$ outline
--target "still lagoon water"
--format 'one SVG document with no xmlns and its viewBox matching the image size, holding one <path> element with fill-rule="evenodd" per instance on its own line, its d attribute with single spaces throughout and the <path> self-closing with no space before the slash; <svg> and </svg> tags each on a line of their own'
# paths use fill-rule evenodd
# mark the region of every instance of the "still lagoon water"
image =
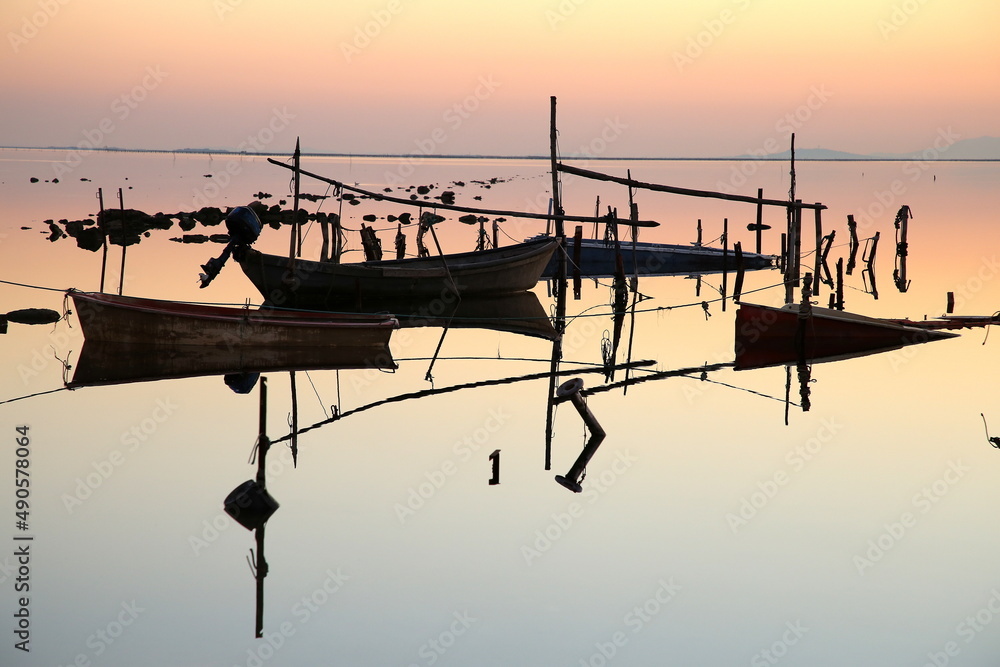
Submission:
<svg viewBox="0 0 1000 667">
<path fill-rule="evenodd" d="M 76 369 L 83 338 L 72 315 L 55 325 L 12 324 L 2 339 L 0 389 L 6 521 L 0 568 L 5 635 L 0 644 L 4 665 L 594 665 L 994 665 L 1000 650 L 1000 539 L 993 516 L 1000 503 L 1000 453 L 988 439 L 1000 425 L 998 338 L 985 329 L 964 330 L 961 337 L 866 357 L 812 365 L 804 412 L 794 370 L 786 403 L 786 368 L 696 370 L 592 394 L 587 405 L 607 434 L 577 496 L 552 479 L 568 470 L 590 436 L 568 403 L 555 410 L 551 470 L 544 468 L 550 340 L 491 328 L 419 328 L 395 331 L 390 346 L 397 369 L 318 370 L 296 374 L 298 426 L 343 417 L 299 436 L 297 466 L 285 442 L 270 449 L 267 485 L 281 506 L 267 524 L 262 638 L 255 635 L 254 536 L 223 512 L 222 500 L 257 470 L 250 460 L 258 429 L 258 394 L 237 395 L 217 375 L 62 390 Z M 994 163 L 801 162 L 796 171 L 799 198 L 825 204 L 824 232 L 836 231 L 829 264 L 847 255 L 847 215 L 854 215 L 862 240 L 880 234 L 873 281 L 859 269 L 845 279 L 845 309 L 867 315 L 917 319 L 942 315 L 951 291 L 957 315 L 989 315 L 1000 309 L 998 242 L 1000 166 Z M 88 153 L 67 172 L 65 152 L 0 151 L 2 311 L 33 307 L 64 311 L 63 289 L 98 289 L 102 253 L 80 249 L 73 238 L 52 239 L 48 220 L 82 220 L 97 214 L 99 187 L 109 208 L 120 205 L 155 214 L 248 204 L 261 192 L 290 201 L 289 173 L 259 157 Z M 720 300 L 721 275 L 640 277 L 638 300 L 614 359 L 649 362 L 628 376 L 732 362 L 735 303 Z M 461 205 L 544 212 L 551 185 L 544 160 L 304 158 L 304 168 L 372 190 L 430 185 L 429 197 L 451 189 Z M 233 263 L 205 291 L 198 288 L 199 269 L 222 245 L 179 243 L 177 227 L 154 231 L 127 249 L 123 291 L 133 296 L 242 304 L 260 297 Z M 785 163 L 602 161 L 588 167 L 649 182 L 785 199 L 789 180 Z M 640 240 L 680 243 L 718 239 L 727 219 L 731 240 L 753 248 L 754 206 L 645 192 L 636 195 L 641 218 L 661 222 Z M 580 300 L 569 300 L 562 368 L 594 390 L 627 377 L 601 372 L 613 330 L 610 280 L 585 280 Z M 567 214 L 628 210 L 628 193 L 620 185 L 563 179 Z M 366 213 L 389 248 L 401 207 L 361 200 L 358 206 L 321 199 L 303 204 L 312 212 L 341 210 L 346 227 L 357 229 Z M 268 373 L 268 431 L 273 440 L 289 433 L 292 384 L 288 372 Z M 785 296 L 778 271 L 747 272 L 743 299 L 779 305 Z M 893 283 L 896 211 L 911 208 L 906 291 Z M 446 253 L 473 249 L 478 229 L 449 219 L 438 230 Z M 544 222 L 506 220 L 499 225 L 504 244 L 544 232 Z M 30 473 L 30 508 L 20 529 L 15 468 L 22 464 Z M 766 212 L 763 252 L 777 253 L 784 212 Z M 266 229 L 256 247 L 286 253 L 287 229 Z M 109 252 L 108 290 L 117 290 L 121 250 Z M 307 230 L 303 255 L 318 256 L 319 230 Z M 543 281 L 534 290 L 545 312 L 552 312 L 551 290 Z M 326 184 L 306 181 L 305 192 L 326 195 Z M 489 484 L 497 449 L 500 484 Z"/>
</svg>

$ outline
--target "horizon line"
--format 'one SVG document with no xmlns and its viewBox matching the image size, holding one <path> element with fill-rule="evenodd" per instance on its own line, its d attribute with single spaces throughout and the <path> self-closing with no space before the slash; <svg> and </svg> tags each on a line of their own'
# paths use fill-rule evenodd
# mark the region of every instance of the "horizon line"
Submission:
<svg viewBox="0 0 1000 667">
<path fill-rule="evenodd" d="M 104 152 L 111 153 L 140 153 L 243 156 L 252 157 L 291 157 L 290 153 L 278 152 L 239 151 L 229 149 L 195 148 L 172 149 L 60 146 L 0 146 L 0 150 Z M 327 152 L 300 152 L 301 156 L 314 157 L 379 158 L 456 159 L 537 160 L 550 160 L 551 156 L 543 155 L 452 154 L 396 153 L 349 153 Z M 719 157 L 596 156 L 592 155 L 562 156 L 567 159 L 583 159 L 597 161 L 757 161 L 784 162 L 789 160 L 788 150 L 781 153 L 762 156 L 750 155 Z M 859 155 L 848 157 L 816 157 L 796 156 L 796 161 L 821 162 L 905 162 L 920 158 L 919 155 L 900 157 L 866 156 Z M 935 162 L 1000 162 L 1000 158 L 956 158 L 938 157 L 923 159 Z M 813 150 L 830 150 L 826 149 L 802 149 L 803 152 Z"/>
</svg>

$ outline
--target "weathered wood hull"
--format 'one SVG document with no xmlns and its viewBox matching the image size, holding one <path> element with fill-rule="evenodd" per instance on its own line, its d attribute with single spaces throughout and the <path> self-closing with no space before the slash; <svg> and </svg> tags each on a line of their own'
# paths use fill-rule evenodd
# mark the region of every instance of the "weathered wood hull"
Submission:
<svg viewBox="0 0 1000 667">
<path fill-rule="evenodd" d="M 410 298 L 421 299 L 444 299 L 453 294 L 454 286 L 462 296 L 485 296 L 530 290 L 536 285 L 547 263 L 558 245 L 558 241 L 550 239 L 541 240 L 490 250 L 433 257 L 353 263 L 319 262 L 297 259 L 292 269 L 287 257 L 265 254 L 248 248 L 239 259 L 243 271 L 268 302 L 299 307 L 320 308 L 365 302 L 374 299 Z"/>
<path fill-rule="evenodd" d="M 703 246 L 664 244 L 639 242 L 634 245 L 629 241 L 621 241 L 620 248 L 625 275 L 639 274 L 652 276 L 735 271 L 737 267 L 735 252 L 731 249 L 725 254 L 721 248 Z M 598 239 L 581 239 L 579 253 L 579 265 L 581 274 L 587 277 L 609 277 L 615 274 L 617 258 L 614 244 Z M 742 252 L 742 261 L 744 270 L 755 270 L 773 267 L 773 257 L 756 253 Z M 543 273 L 543 278 L 557 275 L 557 256 L 552 258 Z M 572 238 L 567 238 L 567 256 L 572 261 L 577 256 L 576 241 Z"/>
<path fill-rule="evenodd" d="M 781 308 L 741 303 L 736 315 L 735 348 L 736 370 L 808 361 L 830 360 L 896 349 L 906 346 L 958 336 L 950 332 L 917 328 L 892 321 L 813 306 L 809 317 L 800 320 L 798 304 L 790 304 Z"/>
<path fill-rule="evenodd" d="M 385 346 L 398 322 L 386 314 L 352 314 L 283 310 L 271 307 L 255 309 L 194 304 L 94 293 L 70 291 L 85 339 L 104 342 L 152 345 L 186 345 L 225 348 L 248 346 L 275 347 L 344 346 L 350 347 Z"/>
</svg>

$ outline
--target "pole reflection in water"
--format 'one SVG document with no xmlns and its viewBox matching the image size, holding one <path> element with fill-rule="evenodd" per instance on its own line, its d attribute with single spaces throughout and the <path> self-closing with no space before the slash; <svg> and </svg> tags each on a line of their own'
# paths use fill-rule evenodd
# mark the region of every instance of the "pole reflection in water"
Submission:
<svg viewBox="0 0 1000 667">
<path fill-rule="evenodd" d="M 579 378 L 574 378 L 562 384 L 557 391 L 556 403 L 570 400 L 591 432 L 591 437 L 581 453 L 565 476 L 558 475 L 554 478 L 559 484 L 576 493 L 582 493 L 581 483 L 585 477 L 585 472 L 587 465 L 605 438 L 606 433 L 589 409 L 586 402 L 580 393 L 583 387 L 583 381 Z"/>
<path fill-rule="evenodd" d="M 896 234 L 896 265 L 893 275 L 894 282 L 899 292 L 904 293 L 908 291 L 910 283 L 907 277 L 908 237 L 908 222 L 912 215 L 909 206 L 904 205 L 898 210 L 894 223 Z"/>
<path fill-rule="evenodd" d="M 255 479 L 246 481 L 231 492 L 224 502 L 224 510 L 239 524 L 255 533 L 256 555 L 252 549 L 248 561 L 256 582 L 255 637 L 261 639 L 263 631 L 264 581 L 270 569 L 264 553 L 266 522 L 278 508 L 278 504 L 266 489 L 266 458 L 271 444 L 266 434 L 266 415 L 267 395 L 266 378 L 260 378 L 260 410 L 258 439 L 255 447 L 257 459 L 257 471 Z"/>
</svg>

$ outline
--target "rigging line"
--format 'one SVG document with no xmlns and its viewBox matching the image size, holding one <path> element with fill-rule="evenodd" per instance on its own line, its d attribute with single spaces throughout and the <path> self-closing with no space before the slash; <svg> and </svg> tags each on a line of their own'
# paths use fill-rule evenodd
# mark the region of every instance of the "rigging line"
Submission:
<svg viewBox="0 0 1000 667">
<path fill-rule="evenodd" d="M 60 292 L 66 292 L 66 289 L 62 289 L 43 286 L 22 283 L 11 281 L 4 280 L 0 280 L 0 284 L 1 283 L 14 286 L 51 291 Z"/>
<path fill-rule="evenodd" d="M 319 199 L 317 209 L 314 213 L 314 216 L 318 214 L 325 200 L 328 196 L 330 189 L 332 186 L 331 184 L 327 184 L 327 189 L 323 196 Z M 306 240 L 310 231 L 313 227 L 317 220 L 311 220 L 302 237 L 303 242 Z"/>
<path fill-rule="evenodd" d="M 49 394 L 56 393 L 60 391 L 71 390 L 70 388 L 65 386 L 54 389 L 40 392 L 1 401 L 0 400 L 0 405 L 15 402 L 26 399 Z"/>
<path fill-rule="evenodd" d="M 323 412 L 325 417 L 329 417 L 329 414 L 327 412 L 326 407 L 321 398 L 308 370 L 304 371 L 304 372 L 314 392 Z"/>
<path fill-rule="evenodd" d="M 645 369 L 634 369 L 638 371 L 648 372 L 650 374 L 643 377 L 629 379 L 580 391 L 580 395 L 585 397 L 593 394 L 606 392 L 619 388 L 650 381 L 675 377 L 692 377 L 696 373 L 704 373 L 733 367 L 735 362 L 722 362 L 720 363 L 686 368 L 669 371 L 649 371 Z M 784 403 L 785 399 L 776 397 L 754 390 L 734 385 L 705 377 L 693 378 L 726 387 L 739 390 Z M 793 406 L 800 407 L 797 403 L 791 402 Z"/>
<path fill-rule="evenodd" d="M 509 384 L 525 381 L 544 379 L 554 376 L 562 376 L 585 373 L 603 373 L 604 369 L 599 367 L 591 369 L 578 369 L 553 372 L 547 371 L 519 376 L 479 381 L 439 388 L 428 389 L 394 396 L 367 404 L 346 412 L 339 413 L 327 419 L 300 429 L 296 433 L 287 435 L 271 442 L 275 444 L 289 440 L 295 435 L 300 435 L 353 414 L 366 411 L 382 405 L 435 395 L 450 393 L 464 389 Z M 615 369 L 653 365 L 655 361 L 647 360 L 633 362 L 629 364 L 617 364 Z"/>
</svg>

